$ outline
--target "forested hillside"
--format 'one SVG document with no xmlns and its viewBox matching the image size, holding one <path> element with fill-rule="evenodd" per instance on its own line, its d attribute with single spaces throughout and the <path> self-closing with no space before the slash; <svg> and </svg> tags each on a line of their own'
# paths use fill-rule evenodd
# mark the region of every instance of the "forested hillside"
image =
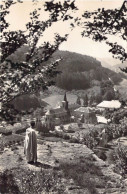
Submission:
<svg viewBox="0 0 127 194">
<path fill-rule="evenodd" d="M 60 88 L 68 90 L 77 89 L 87 89 L 92 87 L 93 86 L 100 85 L 102 81 L 110 79 L 109 78 L 109 76 L 115 85 L 122 81 L 122 77 L 124 77 L 124 75 L 120 73 L 117 73 L 107 68 L 103 67 L 102 68 L 101 62 L 92 57 L 86 55 L 82 55 L 77 53 L 66 51 L 59 51 L 59 50 L 53 54 L 52 58 L 42 64 L 43 67 L 46 63 L 50 63 L 51 61 L 55 61 L 55 59 L 62 58 L 62 60 L 58 66 L 57 68 L 61 73 L 57 75 L 57 77 L 53 80 L 56 82 L 56 86 L 60 87 Z M 28 46 L 24 46 L 19 49 L 16 53 L 16 56 L 15 54 L 11 55 L 11 59 L 14 61 L 24 61 L 26 55 L 29 49 Z"/>
<path fill-rule="evenodd" d="M 102 81 L 111 79 L 112 80 L 114 84 L 118 84 L 121 80 L 122 82 L 122 75 L 118 73 L 115 73 L 115 72 L 101 66 L 101 62 L 100 62 L 94 58 L 89 56 L 79 54 L 66 51 L 57 51 L 53 56 L 54 59 L 58 58 L 60 55 L 63 59 L 58 67 L 58 70 L 61 71 L 61 74 L 58 74 L 55 80 L 58 87 L 69 90 L 76 89 L 87 89 L 91 87 L 96 85 L 100 85 Z"/>
</svg>

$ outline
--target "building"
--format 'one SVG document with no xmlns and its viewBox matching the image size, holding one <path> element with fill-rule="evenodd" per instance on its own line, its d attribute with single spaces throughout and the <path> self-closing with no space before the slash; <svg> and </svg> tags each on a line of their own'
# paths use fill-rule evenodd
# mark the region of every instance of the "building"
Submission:
<svg viewBox="0 0 127 194">
<path fill-rule="evenodd" d="M 65 93 L 63 101 L 62 101 L 60 106 L 59 107 L 48 110 L 45 115 L 45 122 L 48 128 L 52 127 L 54 125 L 58 125 L 67 123 L 71 122 L 71 117 L 73 113 L 76 108 L 81 107 L 77 104 L 71 104 L 69 105 L 67 98 L 66 93 Z"/>
<path fill-rule="evenodd" d="M 101 124 L 107 124 L 112 120 L 108 119 L 107 119 L 103 116 L 99 115 L 95 116 L 97 117 L 97 122 Z"/>
<path fill-rule="evenodd" d="M 95 109 L 88 107 L 79 107 L 78 109 L 74 110 L 74 115 L 77 122 L 79 119 L 80 119 L 82 123 L 94 124 L 98 122 L 97 121 Z"/>
<path fill-rule="evenodd" d="M 119 100 L 112 100 L 110 101 L 104 101 L 97 105 L 98 108 L 103 108 L 109 110 L 115 110 L 120 108 L 121 106 L 121 104 Z"/>
</svg>

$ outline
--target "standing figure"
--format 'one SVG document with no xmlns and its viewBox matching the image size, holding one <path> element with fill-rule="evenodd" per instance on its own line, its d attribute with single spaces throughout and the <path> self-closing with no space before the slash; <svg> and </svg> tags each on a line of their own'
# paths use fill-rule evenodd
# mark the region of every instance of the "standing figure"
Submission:
<svg viewBox="0 0 127 194">
<path fill-rule="evenodd" d="M 101 135 L 101 137 L 100 146 L 105 147 L 107 146 L 108 138 L 108 136 L 105 129 L 103 129 Z"/>
<path fill-rule="evenodd" d="M 26 156 L 27 162 L 30 163 L 37 162 L 37 138 L 35 130 L 34 131 L 35 126 L 35 122 L 33 121 L 31 121 L 31 127 L 30 127 L 26 129 L 26 133 L 24 145 L 24 153 Z"/>
</svg>

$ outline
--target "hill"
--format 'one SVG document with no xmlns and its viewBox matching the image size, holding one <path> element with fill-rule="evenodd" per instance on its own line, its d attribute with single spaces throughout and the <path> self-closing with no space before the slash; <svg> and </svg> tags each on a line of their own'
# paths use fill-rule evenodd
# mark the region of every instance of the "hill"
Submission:
<svg viewBox="0 0 127 194">
<path fill-rule="evenodd" d="M 53 80 L 56 82 L 56 86 L 62 89 L 69 90 L 74 90 L 72 89 L 78 90 L 83 89 L 88 89 L 94 86 L 98 86 L 102 83 L 101 82 L 109 79 L 109 76 L 115 85 L 120 83 L 124 77 L 124 74 L 114 72 L 112 70 L 102 66 L 100 61 L 95 59 L 95 58 L 89 56 L 67 51 L 61 51 L 59 50 L 53 54 L 52 58 L 51 59 L 41 64 L 43 66 L 48 63 L 51 63 L 51 61 L 54 61 L 60 57 L 63 59 L 57 68 L 57 70 L 61 71 L 62 73 L 57 75 L 57 77 Z M 28 52 L 29 48 L 28 46 L 23 46 L 14 54 L 9 57 L 14 61 L 24 61 L 25 59 L 26 53 Z M 41 55 L 41 52 L 38 54 Z"/>
<path fill-rule="evenodd" d="M 117 64 L 112 67 L 112 71 L 113 70 L 118 73 L 119 72 L 121 72 L 121 69 L 119 68 L 123 68 L 127 67 L 127 61 L 124 62 L 120 64 Z"/>
<path fill-rule="evenodd" d="M 109 76 L 115 85 L 116 84 L 120 83 L 122 80 L 122 75 L 119 73 L 117 73 L 107 68 L 103 67 L 102 68 L 101 62 L 92 57 L 72 52 L 66 51 L 57 51 L 53 56 L 53 58 L 54 60 L 60 57 L 64 59 L 62 60 L 57 68 L 57 70 L 61 71 L 62 73 L 57 75 L 56 79 L 55 77 L 56 85 L 57 86 L 63 89 L 70 90 L 76 89 L 77 90 L 83 89 L 87 89 L 97 85 L 100 85 L 102 81 L 109 80 Z"/>
<path fill-rule="evenodd" d="M 127 61 L 123 62 L 124 63 L 112 64 L 113 63 L 105 59 L 103 60 L 101 60 L 101 64 L 102 66 L 107 68 L 111 70 L 116 72 L 117 73 L 123 73 L 124 74 L 121 70 L 120 68 L 124 68 L 127 67 Z M 107 63 L 107 61 L 108 61 L 108 62 Z"/>
</svg>

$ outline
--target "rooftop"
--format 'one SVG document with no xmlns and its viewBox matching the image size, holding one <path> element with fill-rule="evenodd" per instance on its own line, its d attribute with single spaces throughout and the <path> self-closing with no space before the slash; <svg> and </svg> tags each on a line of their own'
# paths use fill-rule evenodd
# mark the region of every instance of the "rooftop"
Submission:
<svg viewBox="0 0 127 194">
<path fill-rule="evenodd" d="M 110 120 L 105 118 L 105 117 L 99 115 L 95 116 L 97 117 L 97 121 L 98 123 L 102 123 L 107 124 Z"/>
<path fill-rule="evenodd" d="M 114 100 L 110 101 L 104 101 L 97 105 L 97 107 L 106 108 L 116 108 L 116 109 L 121 107 L 121 103 L 117 100 Z"/>
<path fill-rule="evenodd" d="M 84 113 L 82 112 L 88 113 L 92 112 L 93 109 L 89 107 L 80 107 L 74 111 L 78 111 Z"/>
</svg>

